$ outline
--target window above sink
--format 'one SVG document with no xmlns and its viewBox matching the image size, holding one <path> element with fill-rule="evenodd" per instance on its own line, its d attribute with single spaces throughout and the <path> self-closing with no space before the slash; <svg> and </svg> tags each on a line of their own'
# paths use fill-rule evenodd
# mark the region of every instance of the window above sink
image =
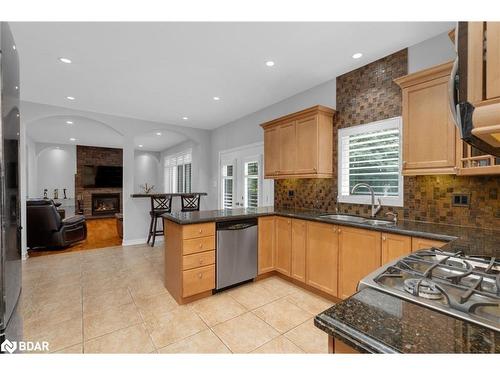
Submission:
<svg viewBox="0 0 500 375">
<path fill-rule="evenodd" d="M 402 146 L 402 125 L 401 116 L 380 121 L 339 129 L 338 134 L 338 202 L 364 204 L 371 204 L 371 195 L 368 189 L 361 188 L 351 195 L 352 187 L 359 183 L 368 183 L 374 190 L 376 198 L 380 198 L 382 205 L 397 206 L 403 206 Z"/>
</svg>

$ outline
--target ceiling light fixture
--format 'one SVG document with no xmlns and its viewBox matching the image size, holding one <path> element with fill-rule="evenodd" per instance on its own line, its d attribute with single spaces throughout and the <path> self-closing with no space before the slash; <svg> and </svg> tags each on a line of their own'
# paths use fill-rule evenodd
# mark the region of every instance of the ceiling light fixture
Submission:
<svg viewBox="0 0 500 375">
<path fill-rule="evenodd" d="M 139 144 L 138 147 L 141 148 L 144 146 L 141 144 Z"/>
<path fill-rule="evenodd" d="M 358 52 L 358 53 L 353 54 L 352 57 L 354 59 L 358 59 L 362 57 L 363 55 L 363 54 Z"/>
<path fill-rule="evenodd" d="M 181 118 L 184 120 L 188 120 L 188 117 L 185 116 Z"/>
<path fill-rule="evenodd" d="M 215 101 L 219 101 L 220 99 L 220 97 L 216 96 L 214 96 L 213 99 Z"/>
<path fill-rule="evenodd" d="M 68 121 L 70 120 L 66 121 L 66 124 L 71 125 L 73 124 L 73 121 Z"/>
<path fill-rule="evenodd" d="M 63 57 L 59 57 L 58 60 L 63 63 L 67 64 L 71 64 L 72 62 L 72 60 L 68 58 Z"/>
<path fill-rule="evenodd" d="M 76 141 L 76 138 L 70 138 L 68 139 L 72 142 Z"/>
<path fill-rule="evenodd" d="M 76 98 L 72 96 L 68 96 L 65 98 L 71 101 L 74 101 L 75 99 Z"/>
<path fill-rule="evenodd" d="M 156 134 L 157 136 L 161 136 L 163 134 L 161 132 L 157 132 Z"/>
<path fill-rule="evenodd" d="M 271 67 L 275 65 L 274 61 L 268 61 L 264 64 L 266 64 L 266 66 Z"/>
</svg>

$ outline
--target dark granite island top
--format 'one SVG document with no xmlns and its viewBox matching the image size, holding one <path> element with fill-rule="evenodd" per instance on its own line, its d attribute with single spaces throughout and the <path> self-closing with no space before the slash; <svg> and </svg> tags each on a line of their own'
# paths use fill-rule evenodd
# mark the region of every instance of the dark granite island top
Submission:
<svg viewBox="0 0 500 375">
<path fill-rule="evenodd" d="M 500 333 L 487 328 L 458 319 L 378 291 L 367 288 L 316 316 L 314 323 L 316 327 L 361 352 L 374 353 L 500 353 Z"/>
<path fill-rule="evenodd" d="M 385 225 L 375 225 L 342 221 L 321 217 L 328 213 L 316 211 L 306 210 L 275 209 L 271 207 L 262 207 L 258 208 L 214 210 L 191 212 L 174 212 L 162 215 L 164 219 L 183 225 L 210 222 L 216 222 L 272 215 L 315 221 L 362 228 L 385 232 L 445 241 L 450 241 L 441 249 L 451 252 L 462 252 L 469 255 L 479 255 L 500 257 L 500 231 L 425 222 L 401 220 L 395 224 Z"/>
</svg>

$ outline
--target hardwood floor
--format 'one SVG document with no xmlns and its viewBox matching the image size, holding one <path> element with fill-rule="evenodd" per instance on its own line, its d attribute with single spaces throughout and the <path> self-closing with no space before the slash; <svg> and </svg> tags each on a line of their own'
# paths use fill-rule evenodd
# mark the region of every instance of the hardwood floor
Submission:
<svg viewBox="0 0 500 375">
<path fill-rule="evenodd" d="M 68 253 L 77 251 L 97 249 L 101 248 L 119 246 L 122 244 L 122 240 L 119 238 L 116 227 L 116 218 L 101 218 L 99 219 L 87 219 L 87 239 L 62 250 L 33 250 L 29 251 L 29 256 L 34 257 L 59 253 Z"/>
</svg>

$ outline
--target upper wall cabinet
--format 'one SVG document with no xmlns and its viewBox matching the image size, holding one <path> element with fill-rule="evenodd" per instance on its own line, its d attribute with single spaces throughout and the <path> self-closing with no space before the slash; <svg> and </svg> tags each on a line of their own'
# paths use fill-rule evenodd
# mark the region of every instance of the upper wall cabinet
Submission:
<svg viewBox="0 0 500 375">
<path fill-rule="evenodd" d="M 443 64 L 396 79 L 395 82 L 402 88 L 403 122 L 403 175 L 456 174 L 457 140 L 456 128 L 451 119 L 448 107 L 447 86 L 453 62 Z"/>
<path fill-rule="evenodd" d="M 316 106 L 261 124 L 264 131 L 264 154 L 265 178 L 331 178 L 333 173 L 332 166 L 333 154 L 333 117 L 335 113 L 333 109 L 322 106 Z"/>
</svg>

